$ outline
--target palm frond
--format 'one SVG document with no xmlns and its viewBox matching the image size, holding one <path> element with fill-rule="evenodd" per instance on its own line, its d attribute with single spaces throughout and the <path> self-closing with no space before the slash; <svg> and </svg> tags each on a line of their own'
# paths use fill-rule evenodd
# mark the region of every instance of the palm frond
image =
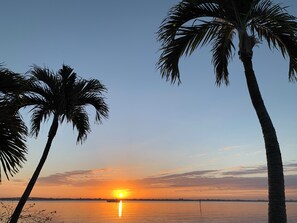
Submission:
<svg viewBox="0 0 297 223">
<path fill-rule="evenodd" d="M 38 85 L 40 89 L 49 89 L 53 92 L 57 91 L 59 87 L 60 86 L 56 84 L 59 82 L 59 76 L 55 75 L 54 72 L 45 67 L 43 68 L 36 65 L 34 65 L 30 72 L 32 81 L 36 86 L 36 84 Z"/>
<path fill-rule="evenodd" d="M 212 51 L 213 57 L 212 61 L 214 65 L 216 73 L 216 84 L 220 86 L 224 81 L 226 85 L 229 83 L 228 76 L 229 72 L 228 71 L 228 65 L 229 61 L 232 57 L 232 50 L 236 48 L 233 44 L 232 40 L 235 33 L 234 31 L 234 27 L 229 25 L 225 25 L 220 29 L 215 39 L 214 39 Z"/>
<path fill-rule="evenodd" d="M 24 85 L 25 81 L 23 77 L 5 68 L 0 65 L 0 132 L 0 183 L 1 181 L 1 166 L 8 180 L 9 179 L 9 175 L 12 176 L 17 173 L 19 169 L 26 160 L 25 156 L 27 152 L 26 144 L 27 128 L 21 118 L 20 114 L 18 113 L 19 103 L 19 98 L 22 93 L 24 93 Z"/>
<path fill-rule="evenodd" d="M 63 65 L 61 69 L 58 72 L 58 73 L 61 77 L 62 85 L 64 86 L 65 90 L 65 92 L 70 91 L 66 88 L 72 87 L 74 85 L 77 78 L 77 74 L 74 72 L 72 68 L 66 65 Z"/>
<path fill-rule="evenodd" d="M 29 95 L 30 98 L 30 95 L 34 95 L 35 98 L 38 95 L 39 98 L 43 98 L 44 100 L 48 100 L 48 101 L 52 100 L 52 99 L 55 95 L 59 93 L 59 90 L 57 93 L 57 90 L 49 88 L 48 86 L 44 84 L 40 84 L 40 82 L 36 80 L 30 79 L 29 79 L 27 83 L 27 89 L 29 89 L 29 91 L 24 95 Z M 57 87 L 56 89 L 58 89 Z"/>
<path fill-rule="evenodd" d="M 81 94 L 90 93 L 95 93 L 99 95 L 103 95 L 102 94 L 107 92 L 107 89 L 99 80 L 95 79 L 92 79 L 88 80 L 78 80 L 76 84 L 77 88 L 79 88 L 81 93 Z"/>
<path fill-rule="evenodd" d="M 47 105 L 42 106 L 38 105 L 35 105 L 31 110 L 33 111 L 31 117 L 31 128 L 30 135 L 37 137 L 39 133 L 40 128 L 40 124 L 44 121 L 48 120 L 53 113 L 54 112 L 50 111 L 52 110 L 47 108 Z"/>
<path fill-rule="evenodd" d="M 191 55 L 198 46 L 202 46 L 214 40 L 221 27 L 222 22 L 211 21 L 213 22 L 202 21 L 203 23 L 199 25 L 194 25 L 190 27 L 182 27 L 179 29 L 175 39 L 168 43 L 168 45 L 163 45 L 161 49 L 163 51 L 161 55 L 157 64 L 158 68 L 161 72 L 162 77 L 165 77 L 167 81 L 170 80 L 173 84 L 177 79 L 180 84 L 180 75 L 178 65 L 179 60 L 182 55 Z"/>
<path fill-rule="evenodd" d="M 79 104 L 86 106 L 90 105 L 94 107 L 96 112 L 95 121 L 97 121 L 100 123 L 101 123 L 103 118 L 108 118 L 108 114 L 109 110 L 108 106 L 105 102 L 103 97 L 98 96 L 95 94 L 86 94 L 82 96 L 81 96 L 79 100 Z"/>
<path fill-rule="evenodd" d="M 77 143 L 80 142 L 82 142 L 81 143 L 87 139 L 87 135 L 91 130 L 90 128 L 88 115 L 86 111 L 80 106 L 79 106 L 75 108 L 72 114 L 72 118 L 71 120 L 73 124 L 73 128 L 76 128 L 78 132 Z"/>
<path fill-rule="evenodd" d="M 61 69 L 59 69 L 58 73 L 62 78 L 64 80 L 69 80 L 67 81 L 71 80 L 72 85 L 75 82 L 77 74 L 74 72 L 73 68 L 72 68 L 69 66 L 63 64 Z"/>
<path fill-rule="evenodd" d="M 288 56 L 290 60 L 289 65 L 289 80 L 297 80 L 297 35 L 296 37 L 297 29 L 297 19 L 286 11 L 284 6 L 282 8 L 280 4 L 274 4 L 269 0 L 264 0 L 259 3 L 254 9 L 253 13 L 251 14 L 251 18 L 250 26 L 253 33 L 257 33 L 260 40 L 264 39 L 267 41 L 269 48 L 276 48 L 280 50 L 284 58 Z"/>
<path fill-rule="evenodd" d="M 101 122 L 103 117 L 104 118 L 108 118 L 108 114 L 109 110 L 108 106 L 105 102 L 104 100 L 103 93 L 107 92 L 107 89 L 99 80 L 93 79 L 89 80 L 78 80 L 74 89 L 75 92 L 78 92 L 78 99 L 77 104 L 82 106 L 86 106 L 90 105 L 94 107 L 96 111 L 96 113 L 95 120 Z"/>
<path fill-rule="evenodd" d="M 168 45 L 168 42 L 170 42 L 175 38 L 176 34 L 180 28 L 186 23 L 194 19 L 208 17 L 213 18 L 217 17 L 222 17 L 222 10 L 219 9 L 218 1 L 214 0 L 185 0 L 170 9 L 168 15 L 162 22 L 158 32 L 157 31 L 159 41 L 162 42 L 162 45 Z"/>
<path fill-rule="evenodd" d="M 0 121 L 0 161 L 7 179 L 9 179 L 9 175 L 14 176 L 22 166 L 22 163 L 26 161 L 25 155 L 27 154 L 26 141 L 27 132 L 27 128 L 21 118 L 18 112 L 16 111 L 14 106 L 7 105 L 6 103 L 0 102 L 0 114 L 1 112 Z M 0 179 L 1 182 L 1 176 Z"/>
<path fill-rule="evenodd" d="M 0 63 L 0 92 L 4 93 L 5 94 L 16 94 L 20 93 L 22 89 L 23 79 L 20 75 L 9 70 L 10 69 L 4 68 Z"/>
</svg>

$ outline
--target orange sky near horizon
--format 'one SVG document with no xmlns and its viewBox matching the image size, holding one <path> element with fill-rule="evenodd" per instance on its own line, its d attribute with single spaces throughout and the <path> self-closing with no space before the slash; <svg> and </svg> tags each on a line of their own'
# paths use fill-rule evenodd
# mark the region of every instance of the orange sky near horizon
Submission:
<svg viewBox="0 0 297 223">
<path fill-rule="evenodd" d="M 231 177 L 213 176 L 210 174 L 218 174 L 214 171 L 200 171 L 185 173 L 163 175 L 133 180 L 115 180 L 111 179 L 105 180 L 99 180 L 91 174 L 97 173 L 99 171 L 88 171 L 71 173 L 59 174 L 53 176 L 41 177 L 38 181 L 31 194 L 31 197 L 62 198 L 104 198 L 108 199 L 113 198 L 160 199 L 177 199 L 181 198 L 190 199 L 267 199 L 267 185 L 266 178 L 261 176 L 239 177 Z M 13 179 L 10 181 L 4 180 L 1 185 L 0 197 L 20 197 L 27 183 L 25 180 L 19 180 Z M 295 186 L 295 175 L 286 176 L 288 184 L 286 189 L 287 199 L 297 199 L 297 190 Z M 229 172 L 221 173 L 221 175 L 227 175 Z"/>
<path fill-rule="evenodd" d="M 88 187 L 82 188 L 67 186 L 59 186 L 43 187 L 36 186 L 33 190 L 31 197 L 61 198 L 105 198 L 109 199 L 112 198 L 151 199 L 177 199 L 181 198 L 198 199 L 266 199 L 265 190 L 239 190 L 241 189 L 233 190 L 223 190 L 212 188 L 203 187 L 173 189 L 169 188 L 156 188 L 152 189 L 131 187 L 129 188 L 125 187 L 120 187 L 117 185 L 109 187 Z M 20 197 L 25 187 L 21 187 L 18 185 L 1 185 L 1 191 L 5 191 L 5 193 L 0 193 L 0 197 Z M 122 197 L 119 196 L 120 191 L 124 192 Z"/>
<path fill-rule="evenodd" d="M 81 188 L 65 186 L 45 187 L 35 187 L 30 197 L 60 198 L 101 198 L 108 199 L 112 198 L 151 199 L 177 199 L 181 198 L 188 199 L 267 199 L 266 193 L 267 193 L 265 189 L 259 190 L 243 190 L 237 189 L 223 190 L 212 188 L 202 188 L 182 189 L 158 188 L 154 189 L 134 188 L 118 187 L 116 186 L 108 188 L 102 187 L 91 187 Z M 4 193 L 0 193 L 2 197 L 20 197 L 24 188 L 17 186 L 11 186 L 1 185 L 1 191 L 7 191 Z M 290 190 L 286 193 L 288 198 L 292 197 L 296 199 L 297 190 Z M 124 191 L 123 196 L 119 196 L 119 191 Z"/>
</svg>

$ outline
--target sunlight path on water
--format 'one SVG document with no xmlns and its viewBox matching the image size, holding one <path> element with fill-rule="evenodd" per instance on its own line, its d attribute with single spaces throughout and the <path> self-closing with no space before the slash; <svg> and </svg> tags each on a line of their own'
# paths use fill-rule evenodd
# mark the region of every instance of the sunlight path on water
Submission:
<svg viewBox="0 0 297 223">
<path fill-rule="evenodd" d="M 118 205 L 118 217 L 121 218 L 122 216 L 122 201 L 120 201 Z"/>
</svg>

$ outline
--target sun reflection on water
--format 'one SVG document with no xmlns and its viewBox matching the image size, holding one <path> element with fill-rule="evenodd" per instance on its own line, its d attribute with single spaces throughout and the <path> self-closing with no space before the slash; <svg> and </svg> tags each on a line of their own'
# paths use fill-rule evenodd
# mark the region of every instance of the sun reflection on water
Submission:
<svg viewBox="0 0 297 223">
<path fill-rule="evenodd" d="M 122 216 L 122 202 L 121 200 L 118 204 L 118 217 L 121 218 Z"/>
</svg>

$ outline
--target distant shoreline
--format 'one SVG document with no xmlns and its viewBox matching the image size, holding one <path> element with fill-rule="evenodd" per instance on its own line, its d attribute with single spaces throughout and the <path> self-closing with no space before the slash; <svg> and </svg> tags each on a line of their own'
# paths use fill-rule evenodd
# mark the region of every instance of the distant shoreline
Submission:
<svg viewBox="0 0 297 223">
<path fill-rule="evenodd" d="M 158 202 L 158 201 L 179 202 L 229 202 L 268 202 L 268 200 L 262 199 L 185 199 L 181 198 L 177 199 L 153 199 L 155 198 L 147 199 L 132 199 L 134 198 L 128 199 L 129 198 L 125 199 L 121 199 L 119 200 L 126 201 L 154 201 Z M 36 197 L 29 198 L 29 201 L 104 201 L 111 200 L 108 198 L 51 198 L 37 197 Z M 10 197 L 6 198 L 0 198 L 0 201 L 17 201 L 21 198 L 13 197 Z M 297 202 L 297 200 L 292 199 L 285 201 L 288 202 Z"/>
</svg>

